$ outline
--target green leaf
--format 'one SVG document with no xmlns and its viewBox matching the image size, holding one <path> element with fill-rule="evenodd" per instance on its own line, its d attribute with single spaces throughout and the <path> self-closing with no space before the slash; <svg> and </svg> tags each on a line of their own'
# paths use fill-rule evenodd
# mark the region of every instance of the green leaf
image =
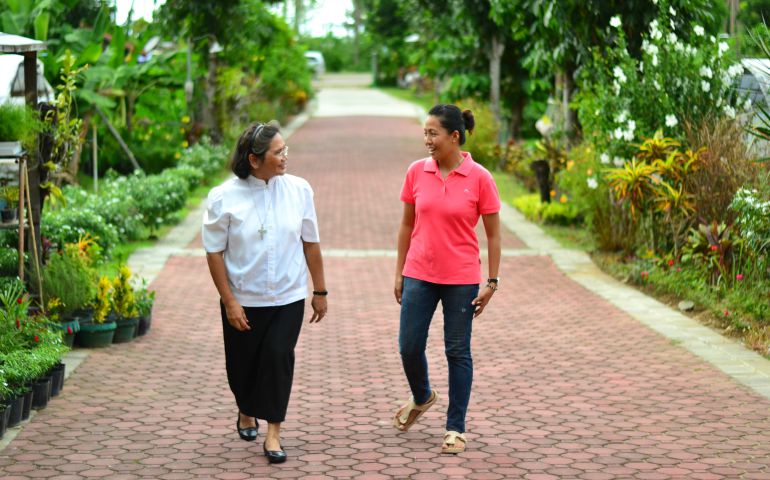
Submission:
<svg viewBox="0 0 770 480">
<path fill-rule="evenodd" d="M 76 62 L 76 66 L 80 66 L 86 64 L 95 64 L 98 60 L 101 54 L 102 50 L 100 43 L 92 43 L 85 48 L 78 56 Z"/>
<path fill-rule="evenodd" d="M 48 34 L 50 18 L 50 13 L 46 11 L 47 12 L 42 12 L 35 18 L 34 23 L 35 38 L 39 40 L 46 41 L 48 38 Z"/>
</svg>

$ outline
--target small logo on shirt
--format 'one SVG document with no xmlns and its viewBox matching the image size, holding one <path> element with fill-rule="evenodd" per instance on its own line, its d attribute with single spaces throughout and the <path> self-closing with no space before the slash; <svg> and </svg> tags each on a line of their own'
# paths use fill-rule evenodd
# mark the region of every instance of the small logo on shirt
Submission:
<svg viewBox="0 0 770 480">
<path fill-rule="evenodd" d="M 467 189 L 468 188 L 464 189 L 464 193 L 468 194 L 471 192 Z"/>
</svg>

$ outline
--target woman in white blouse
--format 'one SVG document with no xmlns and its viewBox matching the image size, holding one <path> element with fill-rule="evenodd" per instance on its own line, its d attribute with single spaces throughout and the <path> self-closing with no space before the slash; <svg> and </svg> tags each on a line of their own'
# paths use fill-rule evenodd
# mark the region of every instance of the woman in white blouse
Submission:
<svg viewBox="0 0 770 480">
<path fill-rule="evenodd" d="M 319 322 L 327 312 L 326 292 L 319 235 L 312 188 L 306 180 L 286 173 L 288 149 L 276 125 L 258 123 L 250 126 L 239 138 L 231 167 L 236 176 L 211 190 L 203 223 L 202 236 L 210 273 L 221 298 L 220 303 L 223 324 L 227 377 L 239 410 L 236 428 L 242 440 L 255 441 L 258 431 L 257 417 L 266 420 L 269 428 L 262 448 L 271 464 L 286 461 L 286 454 L 280 444 L 280 427 L 285 418 L 293 379 L 294 351 L 303 320 L 308 270 L 314 286 L 311 304 L 313 313 L 310 323 Z"/>
</svg>

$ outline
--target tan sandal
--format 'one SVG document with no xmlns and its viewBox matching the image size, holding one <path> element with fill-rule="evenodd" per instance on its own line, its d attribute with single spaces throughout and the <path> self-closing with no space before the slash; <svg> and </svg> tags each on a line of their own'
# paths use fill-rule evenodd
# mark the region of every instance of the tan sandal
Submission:
<svg viewBox="0 0 770 480">
<path fill-rule="evenodd" d="M 405 432 L 432 406 L 436 403 L 438 396 L 435 391 L 432 391 L 431 396 L 426 403 L 419 405 L 415 404 L 413 396 L 411 396 L 408 402 L 397 411 L 393 419 L 393 426 L 400 431 Z"/>
<path fill-rule="evenodd" d="M 466 437 L 461 433 L 454 431 L 447 431 L 444 436 L 444 442 L 442 446 L 442 454 L 456 454 L 464 452 L 466 447 L 467 443 Z"/>
</svg>

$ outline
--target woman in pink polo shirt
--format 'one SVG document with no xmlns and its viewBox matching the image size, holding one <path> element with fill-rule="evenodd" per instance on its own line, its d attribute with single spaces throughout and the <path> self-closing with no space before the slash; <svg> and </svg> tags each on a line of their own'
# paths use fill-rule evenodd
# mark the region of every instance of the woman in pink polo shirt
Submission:
<svg viewBox="0 0 770 480">
<path fill-rule="evenodd" d="M 473 367 L 470 348 L 473 318 L 480 315 L 497 289 L 500 254 L 499 194 L 491 174 L 460 148 L 465 142 L 466 131 L 471 134 L 475 123 L 471 110 L 462 111 L 454 105 L 436 105 L 430 111 L 424 126 L 424 140 L 431 157 L 416 161 L 409 167 L 401 193 L 404 209 L 398 235 L 398 252 L 394 293 L 401 307 L 399 339 L 399 349 L 412 396 L 396 413 L 393 420 L 394 426 L 401 431 L 406 431 L 437 401 L 438 395 L 430 386 L 425 350 L 429 327 L 438 302 L 442 302 L 444 317 L 444 339 L 449 375 L 449 401 L 442 453 L 460 453 L 466 449 L 465 418 L 471 390 Z M 478 241 L 474 230 L 480 216 L 483 222 L 488 242 L 488 280 L 480 290 L 481 264 Z"/>
</svg>

